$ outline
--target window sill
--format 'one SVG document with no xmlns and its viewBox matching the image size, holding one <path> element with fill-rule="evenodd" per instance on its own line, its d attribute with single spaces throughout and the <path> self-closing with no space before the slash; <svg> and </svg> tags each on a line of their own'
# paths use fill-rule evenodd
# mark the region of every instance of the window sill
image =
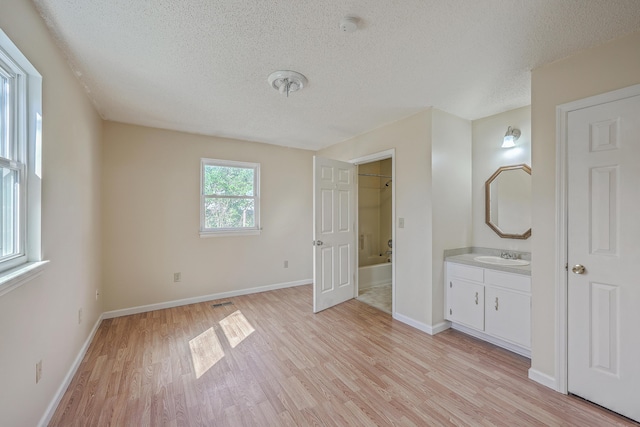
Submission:
<svg viewBox="0 0 640 427">
<path fill-rule="evenodd" d="M 252 230 L 242 230 L 234 231 L 230 230 L 220 231 L 200 231 L 200 238 L 220 237 L 237 236 L 242 236 L 261 235 L 261 229 L 254 229 Z"/>
<path fill-rule="evenodd" d="M 15 289 L 41 274 L 44 270 L 45 265 L 49 263 L 47 259 L 46 261 L 28 262 L 10 270 L 0 273 L 0 296 L 1 296 Z"/>
</svg>

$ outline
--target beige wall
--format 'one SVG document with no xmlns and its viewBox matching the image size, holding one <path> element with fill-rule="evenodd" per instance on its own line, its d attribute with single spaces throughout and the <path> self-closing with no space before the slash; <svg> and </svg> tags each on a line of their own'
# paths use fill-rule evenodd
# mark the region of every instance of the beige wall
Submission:
<svg viewBox="0 0 640 427">
<path fill-rule="evenodd" d="M 431 291 L 432 310 L 430 324 L 437 325 L 444 322 L 444 250 L 470 246 L 472 231 L 472 194 L 471 190 L 472 168 L 472 127 L 471 122 L 433 108 L 432 137 L 432 199 L 433 223 Z"/>
<path fill-rule="evenodd" d="M 312 279 L 312 152 L 257 143 L 196 135 L 110 122 L 105 122 L 103 149 L 103 223 L 104 229 L 103 263 L 106 311 L 271 285 Z M 200 158 L 208 158 L 261 163 L 261 216 L 262 234 L 254 236 L 199 237 Z M 173 283 L 173 272 L 182 272 L 182 282 Z M 289 268 L 282 266 L 287 259 Z"/>
<path fill-rule="evenodd" d="M 396 235 L 394 243 L 395 263 L 396 314 L 419 326 L 434 327 L 443 321 L 442 253 L 444 249 L 470 245 L 471 231 L 471 178 L 470 174 L 471 158 L 471 123 L 435 109 L 428 109 L 417 114 L 319 151 L 319 155 L 345 161 L 395 148 L 396 220 L 404 218 L 405 228 L 395 226 Z M 435 156 L 432 164 L 432 150 Z"/>
<path fill-rule="evenodd" d="M 531 166 L 531 107 L 529 106 L 473 121 L 472 125 L 473 135 L 473 246 L 531 252 L 531 239 L 522 240 L 518 239 L 502 239 L 485 222 L 485 182 L 499 167 L 524 163 Z M 521 130 L 521 136 L 516 143 L 516 147 L 509 149 L 501 149 L 501 144 L 508 125 Z"/>
<path fill-rule="evenodd" d="M 431 242 L 431 176 L 430 172 L 431 156 L 431 110 L 426 110 L 415 115 L 321 150 L 318 155 L 345 161 L 395 148 L 396 210 L 396 218 L 405 218 L 405 228 L 401 229 L 396 226 L 396 241 L 393 249 L 395 253 L 396 305 L 396 312 L 427 325 L 431 317 L 430 296 L 431 246 L 424 242 Z"/>
<path fill-rule="evenodd" d="M 49 35 L 44 24 L 29 0 L 1 0 L 0 26 L 43 76 L 43 170 L 42 193 L 42 249 L 44 258 L 51 261 L 41 276 L 0 297 L 0 424 L 7 426 L 33 426 L 38 424 L 102 311 L 100 301 L 96 301 L 95 294 L 100 285 L 100 149 L 101 121 Z M 43 360 L 41 381 L 35 385 L 35 365 L 38 360 Z M 83 322 L 78 325 L 78 311 L 83 308 Z"/>
<path fill-rule="evenodd" d="M 557 232 L 555 187 L 556 181 L 556 106 L 562 104 L 640 83 L 640 31 L 631 35 L 579 53 L 566 59 L 532 70 L 532 111 L 533 213 L 532 257 L 533 322 L 532 339 L 532 368 L 553 377 L 555 373 L 555 320 L 554 316 L 556 287 L 555 276 L 556 254 L 554 250 Z"/>
</svg>

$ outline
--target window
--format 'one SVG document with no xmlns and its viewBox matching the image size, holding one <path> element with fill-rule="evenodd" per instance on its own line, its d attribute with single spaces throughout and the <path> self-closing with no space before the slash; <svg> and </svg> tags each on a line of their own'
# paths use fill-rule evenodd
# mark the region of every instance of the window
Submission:
<svg viewBox="0 0 640 427">
<path fill-rule="evenodd" d="M 260 165 L 256 163 L 249 163 L 210 159 L 201 159 L 201 207 L 200 232 L 201 236 L 225 235 L 234 234 L 259 234 L 260 230 L 259 201 L 259 183 Z"/>
<path fill-rule="evenodd" d="M 8 37 L 0 29 L 0 227 L 0 295 L 18 286 L 41 270 L 40 246 L 41 144 L 41 96 L 42 79 L 40 75 Z"/>
</svg>

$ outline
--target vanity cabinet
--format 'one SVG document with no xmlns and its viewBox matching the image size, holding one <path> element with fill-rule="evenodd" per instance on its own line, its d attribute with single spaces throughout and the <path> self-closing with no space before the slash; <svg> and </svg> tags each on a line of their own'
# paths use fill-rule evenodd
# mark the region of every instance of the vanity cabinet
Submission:
<svg viewBox="0 0 640 427">
<path fill-rule="evenodd" d="M 529 276 L 511 273 L 450 262 L 446 262 L 445 291 L 445 318 L 451 322 L 453 328 L 493 343 L 530 358 L 531 334 L 531 282 Z"/>
</svg>

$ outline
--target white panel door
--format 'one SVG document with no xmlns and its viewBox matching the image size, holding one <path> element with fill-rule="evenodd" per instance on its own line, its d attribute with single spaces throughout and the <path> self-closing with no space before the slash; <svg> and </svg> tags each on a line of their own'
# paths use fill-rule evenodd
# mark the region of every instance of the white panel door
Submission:
<svg viewBox="0 0 640 427">
<path fill-rule="evenodd" d="M 355 243 L 356 239 L 355 226 L 355 200 L 356 190 L 355 175 L 356 167 L 351 164 L 330 159 L 314 156 L 314 237 L 313 291 L 314 313 L 325 309 L 355 297 Z"/>
<path fill-rule="evenodd" d="M 640 150 L 640 96 L 628 98 L 570 112 L 568 116 L 568 364 L 568 391 L 640 422 Z"/>
</svg>

